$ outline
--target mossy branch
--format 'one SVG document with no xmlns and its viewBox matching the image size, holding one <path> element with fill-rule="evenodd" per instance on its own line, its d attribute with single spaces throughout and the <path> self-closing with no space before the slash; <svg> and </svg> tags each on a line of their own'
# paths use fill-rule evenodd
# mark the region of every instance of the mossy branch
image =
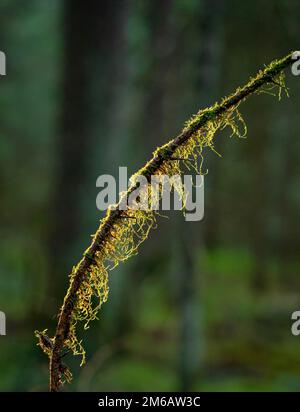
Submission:
<svg viewBox="0 0 300 412">
<path fill-rule="evenodd" d="M 131 184 L 127 192 L 122 194 L 119 203 L 108 209 L 106 216 L 102 220 L 97 231 L 93 236 L 91 245 L 87 249 L 78 265 L 74 267 L 70 276 L 70 284 L 59 314 L 57 328 L 53 338 L 47 338 L 46 331 L 36 332 L 41 348 L 49 356 L 50 382 L 50 391 L 58 391 L 64 380 L 70 381 L 72 375 L 66 365 L 62 363 L 63 351 L 70 350 L 76 355 L 82 355 L 82 364 L 85 360 L 85 353 L 81 343 L 77 338 L 76 325 L 78 321 L 84 320 L 86 329 L 90 321 L 96 319 L 97 313 L 101 305 L 107 300 L 108 292 L 108 272 L 120 262 L 137 253 L 138 246 L 146 239 L 151 228 L 155 227 L 156 219 L 155 211 L 144 211 L 131 209 L 121 210 L 120 205 L 123 200 L 128 198 L 140 185 L 134 179 L 139 175 L 144 175 L 150 184 L 152 174 L 163 174 L 174 175 L 180 173 L 183 165 L 189 168 L 199 169 L 198 162 L 200 158 L 200 169 L 203 161 L 202 152 L 205 147 L 215 150 L 213 140 L 216 132 L 228 126 L 232 129 L 232 133 L 242 138 L 246 132 L 246 126 L 238 110 L 239 104 L 252 94 L 259 92 L 272 93 L 272 89 L 276 88 L 280 97 L 282 89 L 287 91 L 284 82 L 283 70 L 293 62 L 293 52 L 283 58 L 275 61 L 262 70 L 243 87 L 238 89 L 231 95 L 225 98 L 219 103 L 200 111 L 187 122 L 182 132 L 176 137 L 155 151 L 151 160 L 131 178 Z M 94 307 L 93 302 L 95 295 L 99 301 L 98 305 Z M 242 125 L 243 132 L 239 131 Z M 147 193 L 147 187 L 143 189 Z"/>
</svg>

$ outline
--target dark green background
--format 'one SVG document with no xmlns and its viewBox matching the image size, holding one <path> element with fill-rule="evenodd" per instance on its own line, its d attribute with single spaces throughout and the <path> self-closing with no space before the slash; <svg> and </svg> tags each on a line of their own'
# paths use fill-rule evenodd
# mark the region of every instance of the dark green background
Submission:
<svg viewBox="0 0 300 412">
<path fill-rule="evenodd" d="M 108 173 L 118 176 L 118 166 L 127 166 L 131 174 L 148 159 L 155 148 L 178 133 L 186 119 L 200 108 L 213 103 L 244 83 L 262 67 L 273 59 L 299 49 L 300 1 L 174 0 L 104 0 L 100 1 L 2 0 L 0 7 L 0 49 L 7 55 L 7 76 L 0 76 L 0 169 L 1 196 L 0 277 L 0 309 L 7 314 L 7 337 L 0 336 L 0 391 L 47 391 L 48 380 L 47 359 L 35 345 L 34 330 L 48 328 L 53 335 L 57 313 L 66 290 L 69 272 L 88 245 L 102 215 L 95 207 L 97 175 Z M 102 308 L 99 319 L 83 337 L 87 353 L 87 365 L 80 369 L 78 359 L 68 359 L 74 373 L 74 383 L 65 389 L 74 391 L 261 390 L 300 390 L 300 338 L 291 335 L 291 312 L 300 309 L 299 219 L 300 215 L 300 145 L 299 132 L 300 78 L 287 71 L 287 84 L 290 88 L 290 98 L 277 99 L 266 95 L 255 95 L 240 107 L 248 126 L 248 140 L 230 138 L 227 130 L 216 136 L 216 147 L 222 158 L 206 152 L 205 221 L 187 224 L 179 212 L 170 213 L 171 220 L 160 219 L 160 224 L 140 250 L 140 254 L 110 274 L 110 300 Z"/>
</svg>

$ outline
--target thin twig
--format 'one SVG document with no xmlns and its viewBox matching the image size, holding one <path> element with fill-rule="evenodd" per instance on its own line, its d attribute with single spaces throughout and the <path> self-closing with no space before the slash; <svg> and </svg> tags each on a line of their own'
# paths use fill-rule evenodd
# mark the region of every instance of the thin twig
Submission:
<svg viewBox="0 0 300 412">
<path fill-rule="evenodd" d="M 76 295 L 95 257 L 96 252 L 100 252 L 104 244 L 110 234 L 111 227 L 121 218 L 127 218 L 126 211 L 121 210 L 117 207 L 113 210 L 108 210 L 106 216 L 102 221 L 97 231 L 94 236 L 91 244 L 85 253 L 71 279 L 70 285 L 61 309 L 50 355 L 50 391 L 58 391 L 61 385 L 61 359 L 65 341 L 67 340 L 70 328 L 72 314 L 76 301 Z M 294 61 L 291 52 L 289 55 L 272 63 L 255 77 L 248 82 L 244 87 L 237 90 L 234 94 L 223 100 L 220 104 L 213 107 L 200 113 L 198 117 L 176 137 L 166 145 L 156 151 L 152 158 L 140 172 L 150 183 L 151 177 L 166 161 L 173 160 L 173 155 L 177 148 L 189 140 L 199 129 L 225 112 L 234 107 L 242 101 L 265 85 L 273 82 L 276 76 Z M 131 186 L 126 195 L 128 196 L 136 188 Z"/>
</svg>

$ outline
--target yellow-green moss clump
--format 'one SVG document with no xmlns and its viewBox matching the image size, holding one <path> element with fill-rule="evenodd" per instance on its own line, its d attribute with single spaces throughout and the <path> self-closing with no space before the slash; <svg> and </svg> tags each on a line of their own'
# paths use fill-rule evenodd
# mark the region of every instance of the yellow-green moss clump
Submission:
<svg viewBox="0 0 300 412">
<path fill-rule="evenodd" d="M 52 376 L 52 390 L 57 390 L 63 380 L 70 380 L 71 376 L 69 370 L 61 366 L 60 357 L 63 349 L 70 349 L 74 355 L 79 355 L 83 358 L 81 364 L 85 363 L 85 352 L 81 341 L 77 336 L 77 323 L 83 322 L 84 328 L 88 328 L 91 321 L 97 319 L 97 314 L 103 303 L 107 301 L 109 292 L 108 281 L 108 273 L 121 262 L 126 260 L 137 253 L 139 245 L 147 238 L 150 230 L 156 226 L 157 210 L 142 210 L 135 208 L 133 203 L 127 210 L 120 210 L 120 203 L 128 199 L 131 193 L 138 188 L 137 177 L 141 175 L 147 178 L 146 184 L 140 188 L 139 194 L 141 202 L 149 195 L 150 187 L 150 176 L 155 175 L 165 175 L 172 176 L 181 174 L 186 169 L 202 174 L 203 156 L 203 151 L 207 148 L 218 154 L 214 145 L 217 133 L 228 127 L 232 130 L 231 136 L 242 138 L 246 137 L 247 129 L 244 119 L 239 111 L 240 103 L 253 93 L 262 93 L 277 94 L 280 100 L 282 90 L 286 90 L 282 69 L 288 65 L 291 59 L 290 55 L 285 58 L 274 62 L 246 84 L 243 88 L 238 88 L 235 93 L 225 98 L 219 103 L 200 111 L 187 121 L 181 134 L 155 151 L 151 160 L 131 178 L 131 185 L 127 193 L 122 193 L 118 204 L 110 207 L 105 218 L 101 222 L 99 228 L 93 237 L 92 243 L 77 266 L 73 268 L 70 277 L 70 286 L 61 309 L 57 330 L 54 338 L 50 339 L 46 336 L 46 331 L 36 333 L 42 350 L 50 357 L 50 368 Z M 184 203 L 184 193 L 180 192 L 181 196 Z"/>
</svg>

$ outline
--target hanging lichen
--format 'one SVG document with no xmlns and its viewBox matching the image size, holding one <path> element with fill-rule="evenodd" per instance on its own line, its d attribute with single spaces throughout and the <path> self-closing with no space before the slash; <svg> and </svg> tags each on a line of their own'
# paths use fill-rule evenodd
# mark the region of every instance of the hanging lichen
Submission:
<svg viewBox="0 0 300 412">
<path fill-rule="evenodd" d="M 130 179 L 131 184 L 127 192 L 122 193 L 118 204 L 110 207 L 105 218 L 101 222 L 98 230 L 93 236 L 92 244 L 85 252 L 82 259 L 77 266 L 73 268 L 70 277 L 70 284 L 61 309 L 57 328 L 54 338 L 48 338 L 45 331 L 36 333 L 39 340 L 39 345 L 50 359 L 50 386 L 52 391 L 56 391 L 65 380 L 70 382 L 71 376 L 69 369 L 61 362 L 62 350 L 71 350 L 74 355 L 82 356 L 81 364 L 85 363 L 85 352 L 81 341 L 77 335 L 77 323 L 83 322 L 85 329 L 89 327 L 90 322 L 96 319 L 102 304 L 107 301 L 109 289 L 108 282 L 109 272 L 120 263 L 137 254 L 139 246 L 148 236 L 151 229 L 156 227 L 158 212 L 149 208 L 137 208 L 136 200 L 130 203 L 125 211 L 119 208 L 123 201 L 127 202 L 133 192 L 139 188 L 139 203 L 144 204 L 149 201 L 151 175 L 166 175 L 170 177 L 179 175 L 186 169 L 202 174 L 203 154 L 205 149 L 209 149 L 219 155 L 214 145 L 217 134 L 227 127 L 231 129 L 231 136 L 242 138 L 246 137 L 247 129 L 244 119 L 239 111 L 240 104 L 249 96 L 254 93 L 260 93 L 277 94 L 280 100 L 283 90 L 287 91 L 282 70 L 292 62 L 292 53 L 285 58 L 275 61 L 253 78 L 242 88 L 238 88 L 235 93 L 225 98 L 219 103 L 200 111 L 187 121 L 181 134 L 155 151 L 151 160 Z M 145 176 L 147 183 L 140 188 L 137 180 L 138 176 Z M 177 188 L 184 205 L 184 192 Z"/>
</svg>

